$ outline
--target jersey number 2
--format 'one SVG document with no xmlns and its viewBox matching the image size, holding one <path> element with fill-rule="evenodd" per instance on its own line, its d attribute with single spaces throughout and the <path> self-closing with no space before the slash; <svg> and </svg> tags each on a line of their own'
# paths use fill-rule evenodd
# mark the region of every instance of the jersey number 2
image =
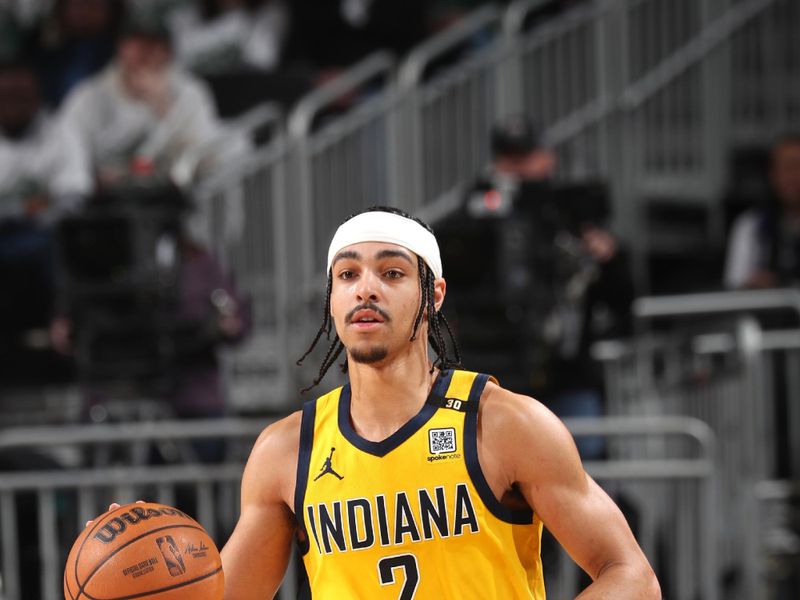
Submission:
<svg viewBox="0 0 800 600">
<path fill-rule="evenodd" d="M 419 583 L 419 570 L 416 557 L 412 554 L 401 554 L 382 558 L 378 563 L 378 569 L 381 585 L 388 585 L 396 583 L 394 569 L 403 569 L 405 573 L 405 580 L 397 600 L 413 600 Z"/>
</svg>

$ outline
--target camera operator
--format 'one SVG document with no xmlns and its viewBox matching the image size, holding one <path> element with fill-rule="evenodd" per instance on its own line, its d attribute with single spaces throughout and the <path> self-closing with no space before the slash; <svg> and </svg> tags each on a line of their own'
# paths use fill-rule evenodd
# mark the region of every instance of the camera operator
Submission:
<svg viewBox="0 0 800 600">
<path fill-rule="evenodd" d="M 602 376 L 599 366 L 591 359 L 590 348 L 597 339 L 626 335 L 630 329 L 630 308 L 634 291 L 627 259 L 616 237 L 604 226 L 609 211 L 605 184 L 596 182 L 562 183 L 555 181 L 557 162 L 555 153 L 542 144 L 539 133 L 526 117 L 516 114 L 495 125 L 491 134 L 492 168 L 468 190 L 460 213 L 443 223 L 438 234 L 443 240 L 444 253 L 451 256 L 448 288 L 461 288 L 454 296 L 465 298 L 456 308 L 455 321 L 467 367 L 471 356 L 494 354 L 498 360 L 497 374 L 501 381 L 509 379 L 538 398 L 559 416 L 598 416 L 603 413 Z M 577 442 L 585 460 L 603 456 L 602 440 L 584 437 Z"/>
<path fill-rule="evenodd" d="M 183 419 L 222 417 L 226 411 L 217 353 L 221 345 L 237 343 L 247 334 L 250 326 L 249 304 L 241 295 L 228 274 L 210 252 L 184 234 L 182 223 L 187 204 L 183 195 L 175 186 L 154 181 L 142 181 L 127 188 L 118 187 L 96 197 L 84 213 L 65 221 L 60 231 L 66 310 L 51 325 L 51 341 L 58 351 L 75 356 L 80 378 L 86 382 L 88 407 L 114 399 L 108 389 L 133 390 L 133 399 L 144 397 L 163 402 L 169 415 Z M 194 446 L 199 459 L 210 463 L 220 458 L 220 445 L 199 443 Z"/>
</svg>

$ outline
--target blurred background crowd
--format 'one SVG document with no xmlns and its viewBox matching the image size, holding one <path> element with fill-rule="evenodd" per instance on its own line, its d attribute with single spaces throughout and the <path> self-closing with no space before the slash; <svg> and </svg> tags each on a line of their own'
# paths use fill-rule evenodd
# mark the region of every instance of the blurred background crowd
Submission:
<svg viewBox="0 0 800 600">
<path fill-rule="evenodd" d="M 195 207 L 193 191 L 200 182 L 240 162 L 258 147 L 258 134 L 246 126 L 248 112 L 266 105 L 285 113 L 297 101 L 375 51 L 387 50 L 398 56 L 462 19 L 481 2 L 304 1 L 57 0 L 36 2 L 5 2 L 0 9 L 0 154 L 0 335 L 3 341 L 0 359 L 4 387 L 52 381 L 132 380 L 150 396 L 169 399 L 170 415 L 217 417 L 226 412 L 217 372 L 216 347 L 243 339 L 249 327 L 249 303 L 203 241 L 185 226 Z M 532 14 L 536 20 L 558 13 L 575 2 L 546 2 Z M 329 112 L 343 112 L 358 102 L 358 94 L 343 94 Z M 531 130 L 519 144 L 518 152 L 535 151 Z M 89 406 L 107 396 L 95 391 L 84 392 Z M 169 338 L 169 352 L 162 349 L 165 335 Z"/>
<path fill-rule="evenodd" d="M 347 214 L 374 204 L 395 204 L 430 220 L 442 250 L 449 295 L 445 307 L 468 368 L 494 374 L 508 388 L 537 397 L 562 418 L 628 414 L 627 393 L 646 404 L 664 381 L 685 400 L 699 390 L 718 395 L 706 405 L 674 410 L 706 419 L 725 441 L 735 441 L 748 418 L 722 415 L 730 377 L 746 372 L 729 355 L 718 364 L 697 349 L 696 335 L 723 328 L 728 337 L 703 338 L 721 355 L 735 346 L 739 330 L 718 315 L 754 310 L 760 327 L 781 333 L 760 348 L 787 352 L 762 370 L 776 383 L 754 393 L 775 438 L 745 446 L 748 453 L 764 445 L 768 466 L 749 476 L 793 481 L 800 475 L 796 298 L 791 294 L 800 281 L 800 102 L 794 79 L 760 75 L 776 64 L 784 73 L 798 73 L 800 51 L 792 23 L 800 23 L 798 4 L 785 0 L 704 0 L 701 18 L 693 2 L 560 0 L 497 2 L 461 0 L 0 0 L 0 434 L 15 427 L 214 419 L 255 414 L 272 418 L 299 407 L 307 372 L 286 376 L 285 369 L 303 345 L 322 293 L 319 248 Z M 124 463 L 121 453 L 61 456 L 0 446 L 0 472 L 88 467 Z M 741 137 L 718 126 L 699 147 L 692 135 L 718 114 L 703 103 L 721 82 L 740 95 L 757 125 Z M 220 440 L 198 439 L 180 457 L 161 443 L 138 454 L 139 464 L 223 463 L 231 455 Z M 635 311 L 637 297 L 695 294 L 672 303 L 643 328 L 646 310 Z M 643 334 L 671 335 L 681 309 L 693 319 L 668 341 L 681 356 L 675 363 Z M 584 460 L 606 460 L 614 453 L 601 435 L 576 440 Z M 595 57 L 593 47 L 613 47 L 615 33 L 649 51 Z M 781 289 L 789 298 L 740 296 L 730 301 L 697 293 Z M 624 388 L 614 388 L 608 367 L 623 369 L 628 359 L 640 360 Z M 800 557 L 800 537 L 787 526 L 781 549 Z M 723 39 L 748 51 L 724 50 L 733 68 L 722 64 L 714 49 Z M 515 51 L 534 82 L 502 65 Z M 682 175 L 697 168 L 714 174 L 711 186 Z M 627 10 L 628 37 L 613 28 L 613 16 Z M 644 186 L 635 177 L 649 168 L 667 173 Z M 497 82 L 520 80 L 519 103 Z M 721 574 L 729 593 L 741 589 L 734 571 Z M 37 583 L 27 582 L 23 598 L 41 598 Z M 593 88 L 626 92 L 611 101 Z M 797 574 L 776 575 L 791 590 Z M 233 389 L 246 389 L 247 402 L 235 402 Z M 33 542 L 29 569 L 39 569 Z M 668 597 L 690 597 L 663 585 Z M 415 71 L 414 58 L 434 56 Z M 655 412 L 671 414 L 662 399 Z"/>
</svg>

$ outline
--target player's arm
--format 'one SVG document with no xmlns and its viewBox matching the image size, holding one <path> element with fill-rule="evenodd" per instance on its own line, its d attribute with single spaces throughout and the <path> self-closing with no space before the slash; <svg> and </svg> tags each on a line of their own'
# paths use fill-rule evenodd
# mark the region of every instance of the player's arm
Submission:
<svg viewBox="0 0 800 600">
<path fill-rule="evenodd" d="M 619 509 L 610 498 L 584 471 L 574 441 L 562 422 L 542 405 L 533 399 L 517 395 L 491 384 L 486 393 L 487 401 L 481 415 L 482 454 L 481 461 L 486 461 L 491 471 L 499 475 L 498 488 L 507 489 L 515 485 L 574 561 L 592 577 L 593 583 L 578 597 L 583 600 L 613 598 L 617 600 L 634 599 L 661 600 L 660 590 L 656 577 Z"/>
<path fill-rule="evenodd" d="M 266 428 L 254 446 L 244 471 L 242 483 L 241 514 L 235 529 L 221 553 L 225 578 L 225 598 L 232 600 L 262 600 L 274 597 L 284 576 L 288 563 L 296 527 L 294 516 L 290 507 L 294 493 L 296 467 L 299 443 L 300 413 L 296 413 Z"/>
</svg>

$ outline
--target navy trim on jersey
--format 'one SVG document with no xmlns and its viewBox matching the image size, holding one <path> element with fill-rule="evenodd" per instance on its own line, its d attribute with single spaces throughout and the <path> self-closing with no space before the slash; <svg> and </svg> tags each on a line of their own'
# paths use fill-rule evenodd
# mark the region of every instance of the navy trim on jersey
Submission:
<svg viewBox="0 0 800 600">
<path fill-rule="evenodd" d="M 349 383 L 343 387 L 340 395 L 338 409 L 338 423 L 340 431 L 347 440 L 357 448 L 374 456 L 383 457 L 407 440 L 430 420 L 436 412 L 438 408 L 436 404 L 426 401 L 421 410 L 394 433 L 382 441 L 376 442 L 364 439 L 353 429 L 350 419 L 351 388 Z M 448 389 L 452 375 L 452 370 L 440 372 L 431 390 L 429 397 L 443 396 Z"/>
<path fill-rule="evenodd" d="M 477 433 L 478 411 L 474 410 L 465 413 L 464 436 L 463 444 L 467 469 L 473 484 L 487 509 L 497 518 L 508 523 L 520 525 L 529 525 L 533 523 L 533 511 L 529 509 L 523 510 L 512 510 L 502 504 L 494 495 L 486 479 L 479 462 L 477 444 Z M 469 394 L 468 403 L 477 406 L 489 377 L 485 374 L 479 374 L 475 379 Z"/>
<path fill-rule="evenodd" d="M 303 530 L 306 539 L 304 543 L 297 541 L 302 556 L 309 552 L 310 544 L 309 534 L 304 525 L 305 521 L 303 505 L 308 479 L 313 442 L 315 421 L 316 399 L 304 403 L 302 413 L 296 483 L 294 500 L 295 510 L 295 517 L 299 527 Z"/>
</svg>

